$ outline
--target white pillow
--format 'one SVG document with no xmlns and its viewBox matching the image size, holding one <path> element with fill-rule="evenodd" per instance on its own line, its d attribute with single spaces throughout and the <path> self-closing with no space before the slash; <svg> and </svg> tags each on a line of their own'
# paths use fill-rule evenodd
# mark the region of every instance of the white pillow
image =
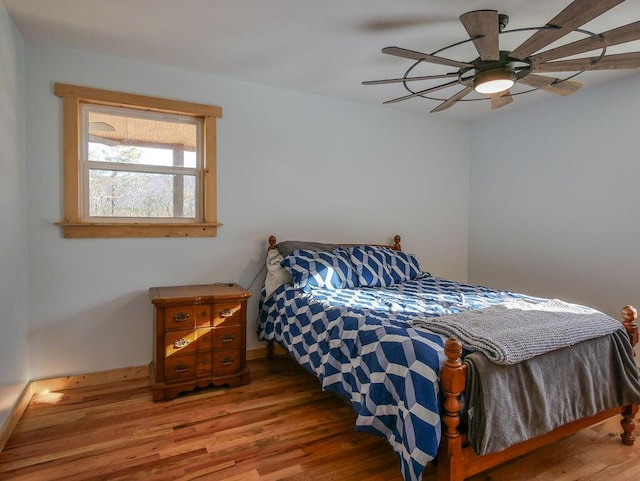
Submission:
<svg viewBox="0 0 640 481">
<path fill-rule="evenodd" d="M 267 268 L 267 272 L 265 280 L 265 291 L 268 298 L 277 288 L 284 284 L 292 283 L 292 279 L 291 276 L 281 264 L 283 257 L 277 249 L 270 249 L 267 253 L 267 258 L 266 262 Z"/>
</svg>

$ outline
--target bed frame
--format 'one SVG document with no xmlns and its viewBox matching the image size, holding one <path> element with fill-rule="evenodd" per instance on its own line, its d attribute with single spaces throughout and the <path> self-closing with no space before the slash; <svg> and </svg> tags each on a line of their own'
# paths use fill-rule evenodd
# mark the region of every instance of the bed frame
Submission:
<svg viewBox="0 0 640 481">
<path fill-rule="evenodd" d="M 459 431 L 460 417 L 460 396 L 464 389 L 466 380 L 466 365 L 461 362 L 462 345 L 456 338 L 449 338 L 445 344 L 445 354 L 447 358 L 441 370 L 440 385 L 444 395 L 443 411 L 442 415 L 443 425 L 442 437 L 437 458 L 437 481 L 460 481 L 541 447 L 547 444 L 561 439 L 594 424 L 616 415 L 622 414 L 621 424 L 623 431 L 621 438 L 623 445 L 633 445 L 635 440 L 634 433 L 635 426 L 634 417 L 638 410 L 638 405 L 629 405 L 608 410 L 587 418 L 580 419 L 559 427 L 548 433 L 511 446 L 502 451 L 478 456 L 466 442 L 466 435 Z M 621 309 L 624 326 L 634 347 L 638 343 L 637 312 L 633 306 L 625 306 Z"/>
<path fill-rule="evenodd" d="M 621 423 L 622 429 L 621 440 L 624 445 L 633 445 L 635 440 L 634 432 L 635 426 L 634 418 L 639 406 L 634 404 L 608 410 L 587 418 L 580 419 L 559 427 L 548 433 L 511 446 L 499 452 L 482 455 L 477 455 L 467 441 L 466 434 L 460 431 L 460 396 L 464 390 L 466 382 L 466 366 L 462 361 L 462 344 L 453 337 L 447 340 L 444 347 L 446 358 L 440 374 L 440 384 L 444 397 L 442 419 L 442 436 L 437 457 L 435 461 L 438 481 L 463 481 L 467 478 L 537 449 L 545 445 L 559 440 L 587 427 L 616 415 L 622 415 Z M 637 310 L 628 304 L 621 309 L 623 324 L 629 336 L 632 346 L 636 346 L 638 342 Z M 401 236 L 394 235 L 394 245 L 380 245 L 401 251 Z M 267 341 L 267 359 L 274 359 L 274 341 Z M 272 235 L 268 238 L 269 250 L 276 249 L 276 238 Z M 339 244 L 347 246 L 360 244 Z"/>
</svg>

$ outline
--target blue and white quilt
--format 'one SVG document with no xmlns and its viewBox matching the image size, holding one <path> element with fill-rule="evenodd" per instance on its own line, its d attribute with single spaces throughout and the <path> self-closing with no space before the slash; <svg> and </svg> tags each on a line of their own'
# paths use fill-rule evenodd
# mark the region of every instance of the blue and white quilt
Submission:
<svg viewBox="0 0 640 481">
<path fill-rule="evenodd" d="M 400 457 L 402 474 L 406 481 L 418 481 L 426 464 L 436 456 L 441 433 L 438 376 L 445 357 L 442 349 L 446 337 L 413 327 L 409 323 L 419 317 L 432 317 L 491 306 L 526 296 L 504 291 L 497 291 L 425 275 L 419 278 L 383 288 L 324 289 L 296 289 L 290 284 L 279 287 L 271 296 L 261 300 L 258 334 L 261 340 L 273 340 L 284 346 L 300 364 L 320 379 L 323 389 L 333 391 L 350 400 L 357 414 L 356 429 L 384 436 Z"/>
</svg>

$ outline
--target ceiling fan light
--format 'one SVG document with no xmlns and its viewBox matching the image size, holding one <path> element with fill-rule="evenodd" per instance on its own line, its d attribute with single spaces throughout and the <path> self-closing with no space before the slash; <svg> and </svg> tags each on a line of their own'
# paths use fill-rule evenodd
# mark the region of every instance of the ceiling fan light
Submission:
<svg viewBox="0 0 640 481">
<path fill-rule="evenodd" d="M 515 83 L 516 77 L 514 72 L 508 69 L 503 69 L 501 68 L 484 71 L 477 73 L 474 79 L 474 88 L 476 92 L 483 94 L 492 94 L 504 91 L 510 89 Z"/>
</svg>

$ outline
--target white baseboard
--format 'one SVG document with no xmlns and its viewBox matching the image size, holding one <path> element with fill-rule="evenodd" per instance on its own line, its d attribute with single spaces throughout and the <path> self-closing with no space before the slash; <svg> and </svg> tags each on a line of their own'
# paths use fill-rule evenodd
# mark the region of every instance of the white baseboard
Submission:
<svg viewBox="0 0 640 481">
<path fill-rule="evenodd" d="M 28 383 L 25 387 L 10 413 L 0 428 L 0 452 L 3 450 L 9 438 L 13 432 L 30 401 L 33 394 L 32 383 Z"/>
</svg>

